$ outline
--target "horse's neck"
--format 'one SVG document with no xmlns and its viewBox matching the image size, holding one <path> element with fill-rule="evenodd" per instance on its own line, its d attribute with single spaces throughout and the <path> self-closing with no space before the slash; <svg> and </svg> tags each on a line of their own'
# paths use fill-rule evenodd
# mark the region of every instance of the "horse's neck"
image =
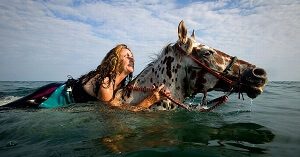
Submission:
<svg viewBox="0 0 300 157">
<path fill-rule="evenodd" d="M 157 59 L 150 64 L 135 78 L 134 83 L 133 85 L 137 87 L 146 87 L 151 88 L 153 85 L 158 86 L 162 84 L 164 84 L 167 89 L 171 91 L 172 97 L 176 97 L 178 99 L 182 101 L 184 98 L 184 79 L 185 75 L 184 68 L 182 65 L 179 61 L 180 58 L 178 56 L 174 56 L 175 53 L 170 49 L 166 48 Z M 140 93 L 136 93 L 137 97 L 140 97 Z"/>
</svg>

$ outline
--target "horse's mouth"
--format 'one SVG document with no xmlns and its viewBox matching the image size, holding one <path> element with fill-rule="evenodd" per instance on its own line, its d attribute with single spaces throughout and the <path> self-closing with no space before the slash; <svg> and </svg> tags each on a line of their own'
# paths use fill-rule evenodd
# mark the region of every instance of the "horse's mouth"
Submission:
<svg viewBox="0 0 300 157">
<path fill-rule="evenodd" d="M 260 68 L 253 68 L 255 69 L 248 70 L 244 72 L 241 78 L 242 86 L 242 88 L 240 92 L 245 92 L 249 98 L 255 98 L 262 93 L 265 85 L 267 81 L 267 78 L 265 70 Z"/>
<path fill-rule="evenodd" d="M 246 91 L 245 91 L 248 97 L 254 99 L 255 98 L 263 92 L 263 87 L 250 87 L 246 88 Z"/>
</svg>

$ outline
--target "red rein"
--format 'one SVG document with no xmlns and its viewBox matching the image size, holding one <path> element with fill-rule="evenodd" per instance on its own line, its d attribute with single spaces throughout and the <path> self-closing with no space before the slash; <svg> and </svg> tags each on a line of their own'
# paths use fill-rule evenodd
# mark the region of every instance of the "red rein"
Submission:
<svg viewBox="0 0 300 157">
<path fill-rule="evenodd" d="M 228 97 L 226 95 L 215 99 L 208 103 L 212 103 L 216 102 L 216 104 L 212 106 L 211 107 L 206 109 L 204 108 L 199 109 L 200 112 L 209 112 L 213 110 L 222 104 L 227 101 Z M 162 94 L 171 101 L 177 105 L 189 111 L 191 111 L 190 107 L 188 105 L 184 104 L 179 101 L 175 99 L 170 96 L 168 96 L 163 92 L 160 93 Z M 144 87 L 138 87 L 130 85 L 127 88 L 131 90 L 145 92 L 151 92 L 155 89 L 152 88 Z"/>
</svg>

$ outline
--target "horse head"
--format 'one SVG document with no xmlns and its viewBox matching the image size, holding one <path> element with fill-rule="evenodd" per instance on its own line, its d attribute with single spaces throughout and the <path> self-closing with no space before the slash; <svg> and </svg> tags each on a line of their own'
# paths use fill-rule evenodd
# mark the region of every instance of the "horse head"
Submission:
<svg viewBox="0 0 300 157">
<path fill-rule="evenodd" d="M 191 83 L 186 88 L 192 88 L 188 94 L 204 93 L 208 91 L 214 90 L 228 92 L 232 92 L 247 93 L 248 97 L 255 98 L 264 91 L 263 89 L 267 81 L 267 75 L 265 70 L 256 66 L 245 61 L 229 55 L 221 51 L 207 46 L 203 44 L 198 43 L 195 38 L 194 30 L 190 38 L 187 37 L 187 30 L 182 20 L 178 27 L 178 33 L 179 39 L 176 44 L 177 50 L 187 55 L 187 62 L 193 62 L 197 65 L 186 65 L 188 68 L 188 78 L 186 78 L 186 81 Z"/>
<path fill-rule="evenodd" d="M 157 59 L 148 64 L 144 70 L 131 82 L 129 84 L 130 87 L 149 88 L 153 85 L 157 86 L 161 84 L 165 84 L 165 87 L 169 89 L 173 98 L 175 98 L 179 101 L 184 101 L 185 98 L 198 93 L 206 93 L 212 90 L 222 91 L 231 93 L 236 92 L 240 93 L 245 92 L 250 98 L 254 98 L 262 93 L 265 84 L 267 79 L 265 70 L 257 67 L 254 65 L 226 54 L 220 51 L 197 42 L 194 31 L 190 37 L 187 36 L 187 30 L 182 20 L 178 27 L 178 41 L 174 44 L 170 44 L 164 47 L 160 55 L 158 55 Z M 126 89 L 123 95 L 124 101 L 128 103 L 136 103 L 140 101 L 148 95 L 148 93 L 135 90 L 130 89 Z M 153 106 L 159 109 L 169 109 L 176 108 L 177 105 L 168 100 L 169 101 L 163 101 Z"/>
</svg>

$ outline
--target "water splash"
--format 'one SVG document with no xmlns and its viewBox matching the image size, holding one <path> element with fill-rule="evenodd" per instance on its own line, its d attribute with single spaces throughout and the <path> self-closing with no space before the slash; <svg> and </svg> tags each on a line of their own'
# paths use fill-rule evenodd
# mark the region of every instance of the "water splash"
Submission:
<svg viewBox="0 0 300 157">
<path fill-rule="evenodd" d="M 16 96 L 6 96 L 1 98 L 0 99 L 0 106 L 4 105 L 11 102 L 16 100 L 22 97 Z"/>
<path fill-rule="evenodd" d="M 242 102 L 239 102 L 235 103 L 235 108 L 237 113 L 242 112 L 243 111 L 242 106 L 243 108 L 243 103 Z"/>
<path fill-rule="evenodd" d="M 252 112 L 253 100 L 254 99 L 250 99 L 250 110 L 249 108 L 250 112 Z"/>
</svg>

